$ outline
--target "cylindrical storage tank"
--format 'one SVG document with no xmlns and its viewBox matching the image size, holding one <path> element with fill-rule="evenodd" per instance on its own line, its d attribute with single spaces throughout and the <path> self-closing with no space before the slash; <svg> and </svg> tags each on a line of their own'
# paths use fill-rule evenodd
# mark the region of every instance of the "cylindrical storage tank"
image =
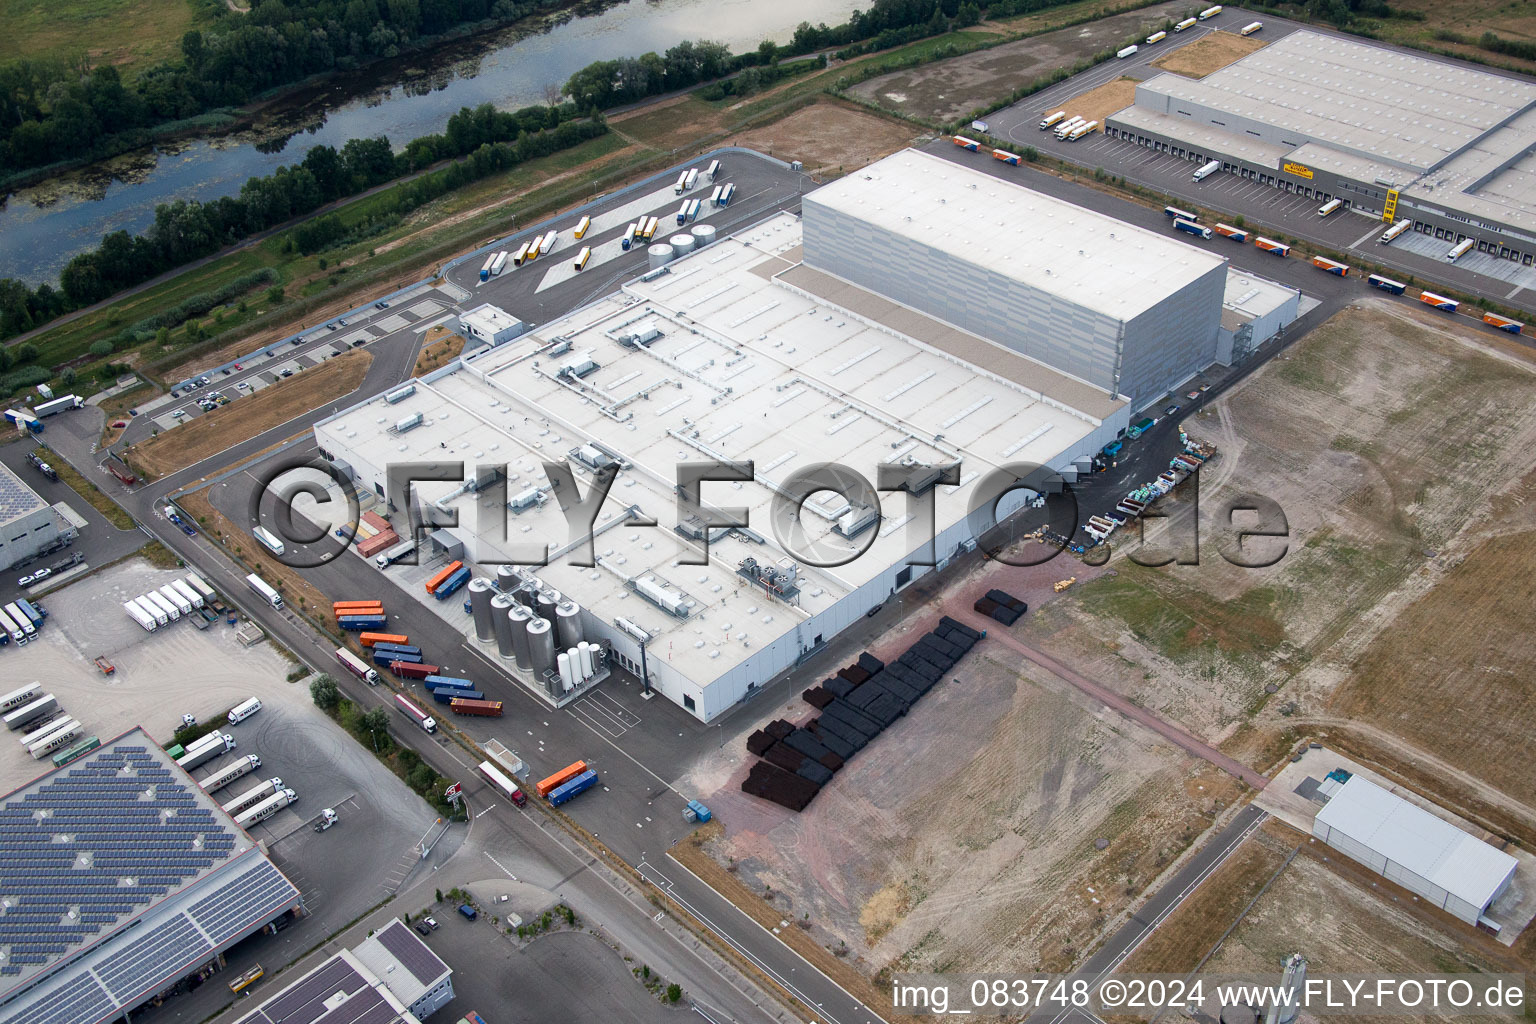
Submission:
<svg viewBox="0 0 1536 1024">
<path fill-rule="evenodd" d="M 665 243 L 652 244 L 648 249 L 649 269 L 658 269 L 664 266 L 674 258 L 675 254 L 673 247 Z"/>
<path fill-rule="evenodd" d="M 526 584 L 520 588 L 514 591 L 513 595 L 516 601 L 526 608 L 532 609 L 534 605 L 535 593 L 534 589 L 530 586 Z"/>
<path fill-rule="evenodd" d="M 572 672 L 571 658 L 567 652 L 562 652 L 557 655 L 556 661 L 558 673 L 563 687 L 567 689 L 571 686 Z"/>
<path fill-rule="evenodd" d="M 508 613 L 508 618 L 512 636 L 512 646 L 517 668 L 527 671 L 532 669 L 531 650 L 528 632 L 528 624 L 532 618 L 532 614 L 526 606 L 514 603 Z"/>
<path fill-rule="evenodd" d="M 520 585 L 521 579 L 517 569 L 511 565 L 502 565 L 497 567 L 496 576 L 497 588 L 503 593 L 509 594 Z"/>
<path fill-rule="evenodd" d="M 477 639 L 482 642 L 490 642 L 494 637 L 494 629 L 491 619 L 491 603 L 494 588 L 491 579 L 476 576 L 468 585 L 472 615 Z"/>
<path fill-rule="evenodd" d="M 556 609 L 560 600 L 558 594 L 550 590 L 540 590 L 536 598 L 533 610 L 538 617 L 554 622 Z"/>
<path fill-rule="evenodd" d="M 552 626 L 548 620 L 541 618 L 531 618 L 528 623 L 527 632 L 530 649 L 531 667 L 536 676 L 542 678 L 545 673 L 555 670 L 555 649 Z"/>
<path fill-rule="evenodd" d="M 582 641 L 582 634 L 579 605 L 575 602 L 565 598 L 555 608 L 555 622 L 557 633 L 557 639 L 561 646 L 568 648 L 576 646 Z"/>
<path fill-rule="evenodd" d="M 693 235 L 689 233 L 681 233 L 670 237 L 669 242 L 675 253 L 680 256 L 692 251 L 695 245 L 695 239 Z"/>
<path fill-rule="evenodd" d="M 592 645 L 584 641 L 577 647 L 582 671 L 583 679 L 591 679 L 594 673 Z"/>
<path fill-rule="evenodd" d="M 695 248 L 703 248 L 716 240 L 716 228 L 709 224 L 695 224 L 691 229 L 691 233 L 695 240 Z"/>
<path fill-rule="evenodd" d="M 508 613 L 515 603 L 509 594 L 499 592 L 493 596 L 490 606 L 490 614 L 499 656 L 505 659 L 514 659 L 515 649 L 513 639 L 513 628 Z"/>
</svg>

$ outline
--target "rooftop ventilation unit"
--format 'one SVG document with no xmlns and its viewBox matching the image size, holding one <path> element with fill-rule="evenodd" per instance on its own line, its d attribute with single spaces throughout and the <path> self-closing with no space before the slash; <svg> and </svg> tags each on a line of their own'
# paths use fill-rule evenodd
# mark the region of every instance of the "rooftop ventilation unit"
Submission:
<svg viewBox="0 0 1536 1024">
<path fill-rule="evenodd" d="M 840 517 L 837 523 L 833 525 L 833 530 L 845 538 L 851 539 L 877 523 L 880 517 L 879 510 L 873 507 L 856 505 Z"/>
<path fill-rule="evenodd" d="M 632 579 L 631 584 L 637 593 L 668 613 L 678 618 L 686 618 L 689 613 L 685 597 L 667 589 L 653 577 Z"/>
<path fill-rule="evenodd" d="M 395 425 L 394 432 L 399 433 L 404 433 L 420 425 L 423 421 L 423 415 L 420 411 L 398 421 Z"/>
<path fill-rule="evenodd" d="M 611 465 L 616 464 L 617 460 L 591 443 L 587 443 L 571 450 L 569 454 L 572 459 L 594 470 L 599 470 Z"/>
<path fill-rule="evenodd" d="M 756 559 L 748 556 L 739 563 L 737 573 L 749 580 L 769 596 L 785 602 L 792 603 L 797 599 L 799 592 L 797 570 L 794 566 L 782 567 L 758 563 Z"/>
<path fill-rule="evenodd" d="M 385 397 L 386 402 L 393 404 L 400 402 L 414 394 L 416 390 L 415 384 L 409 384 L 387 393 Z"/>
<path fill-rule="evenodd" d="M 543 504 L 546 499 L 543 489 L 539 487 L 531 487 L 515 495 L 508 501 L 507 506 L 509 510 L 515 513 L 520 513 Z"/>
<path fill-rule="evenodd" d="M 599 369 L 599 364 L 594 361 L 590 350 L 568 361 L 562 365 L 558 371 L 558 375 L 580 379 L 593 373 Z"/>
</svg>

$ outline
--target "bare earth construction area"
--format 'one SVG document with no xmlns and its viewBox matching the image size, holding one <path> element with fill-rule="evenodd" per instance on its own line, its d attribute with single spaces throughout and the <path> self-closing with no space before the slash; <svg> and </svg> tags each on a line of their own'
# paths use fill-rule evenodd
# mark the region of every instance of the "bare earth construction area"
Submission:
<svg viewBox="0 0 1536 1024">
<path fill-rule="evenodd" d="M 1533 700 L 1519 665 L 1530 663 L 1529 635 L 1508 617 L 1528 605 L 1531 573 L 1530 451 L 1536 440 L 1536 374 L 1524 350 L 1466 332 L 1428 313 L 1371 301 L 1340 313 L 1187 426 L 1218 443 L 1223 454 L 1201 474 L 1200 504 L 1209 531 L 1212 513 L 1226 496 L 1247 490 L 1279 503 L 1290 525 L 1289 551 L 1273 568 L 1244 570 L 1222 560 L 1207 534 L 1198 565 L 1146 569 L 1118 560 L 1119 574 L 1075 589 L 1020 625 L 1025 639 L 1264 771 L 1273 766 L 1298 735 L 1350 733 L 1354 752 L 1401 774 L 1417 763 L 1416 783 L 1480 810 L 1492 826 L 1522 832 L 1532 824 L 1525 797 L 1536 785 L 1523 728 Z"/>
<path fill-rule="evenodd" d="M 857 85 L 851 91 L 866 100 L 893 111 L 926 119 L 951 120 L 988 102 L 1005 100 L 1014 90 L 1061 69 L 1067 69 L 1105 49 L 1121 46 L 1129 39 L 1140 39 L 1185 8 L 1177 4 L 1166 3 L 1017 41 L 924 66 L 883 75 Z"/>
</svg>

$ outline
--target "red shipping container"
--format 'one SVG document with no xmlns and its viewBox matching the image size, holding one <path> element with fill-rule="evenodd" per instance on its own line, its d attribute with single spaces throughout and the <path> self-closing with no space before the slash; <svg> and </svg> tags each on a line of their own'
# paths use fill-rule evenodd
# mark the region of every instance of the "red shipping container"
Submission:
<svg viewBox="0 0 1536 1024">
<path fill-rule="evenodd" d="M 436 675 L 440 673 L 440 666 L 421 663 L 413 663 L 397 661 L 391 661 L 389 667 L 391 672 L 404 678 L 423 679 L 430 675 Z"/>
<path fill-rule="evenodd" d="M 501 717 L 503 713 L 503 702 L 497 701 L 460 698 L 455 698 L 449 701 L 450 708 L 454 713 L 472 715 Z"/>
<path fill-rule="evenodd" d="M 359 554 L 365 557 L 371 557 L 398 544 L 400 539 L 393 530 L 386 530 L 358 543 L 357 548 Z"/>
<path fill-rule="evenodd" d="M 361 517 L 362 521 L 382 532 L 383 531 L 392 529 L 390 523 L 380 515 L 372 511 L 363 512 Z"/>
</svg>

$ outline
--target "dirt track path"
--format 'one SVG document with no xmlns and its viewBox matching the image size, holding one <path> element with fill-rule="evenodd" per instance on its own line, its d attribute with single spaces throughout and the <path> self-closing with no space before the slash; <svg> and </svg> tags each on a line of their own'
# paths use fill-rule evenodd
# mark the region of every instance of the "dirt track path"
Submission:
<svg viewBox="0 0 1536 1024">
<path fill-rule="evenodd" d="M 998 642 L 1059 677 L 1095 700 L 1117 711 L 1123 716 L 1150 729 L 1190 754 L 1206 761 L 1257 789 L 1264 789 L 1269 779 L 1195 737 L 1041 652 L 1024 644 L 1005 631 L 992 619 L 983 617 L 967 606 L 948 608 L 950 615 L 975 629 L 988 631 L 986 640 Z"/>
</svg>

